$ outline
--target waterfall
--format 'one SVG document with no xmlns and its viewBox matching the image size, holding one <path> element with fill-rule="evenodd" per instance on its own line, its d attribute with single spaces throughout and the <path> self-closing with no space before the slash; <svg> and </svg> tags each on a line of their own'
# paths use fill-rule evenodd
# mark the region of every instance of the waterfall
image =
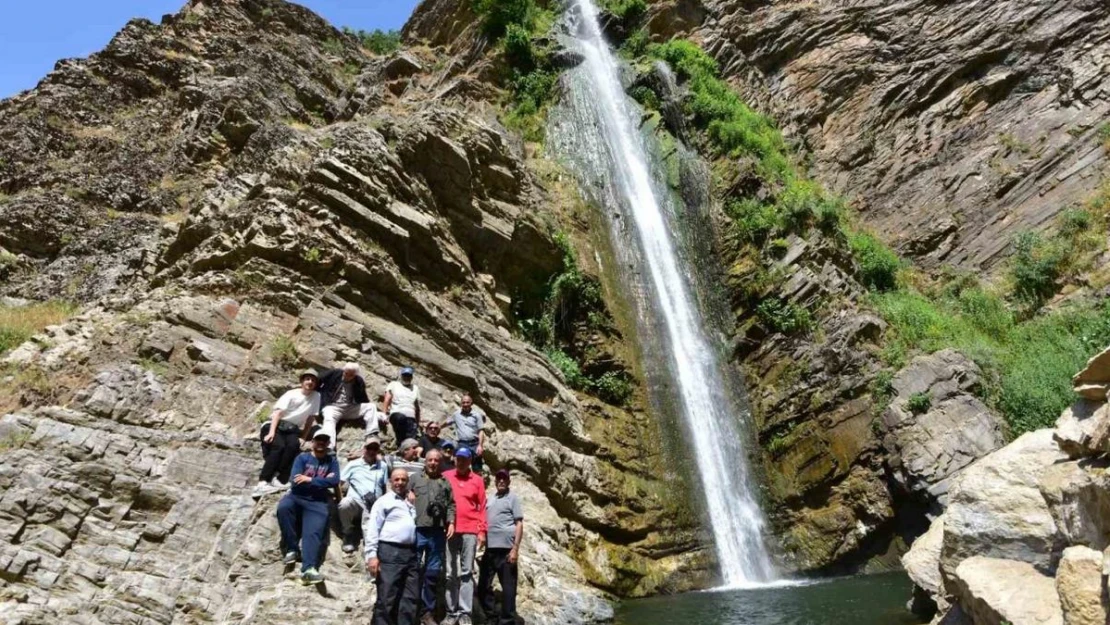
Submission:
<svg viewBox="0 0 1110 625">
<path fill-rule="evenodd" d="M 647 364 L 658 368 L 656 379 L 649 382 L 657 404 L 670 404 L 680 413 L 685 434 L 702 489 L 706 516 L 710 525 L 723 582 L 727 586 L 749 586 L 775 580 L 776 574 L 763 541 L 764 520 L 756 499 L 732 393 L 716 347 L 707 334 L 707 323 L 696 299 L 690 265 L 681 258 L 677 202 L 653 170 L 647 143 L 639 130 L 640 109 L 626 96 L 620 80 L 621 68 L 603 37 L 594 0 L 569 0 L 574 10 L 567 17 L 572 39 L 567 43 L 581 54 L 584 62 L 568 73 L 562 121 L 552 121 L 550 145 L 571 164 L 584 188 L 607 211 L 622 280 L 639 285 L 630 287 Z"/>
</svg>

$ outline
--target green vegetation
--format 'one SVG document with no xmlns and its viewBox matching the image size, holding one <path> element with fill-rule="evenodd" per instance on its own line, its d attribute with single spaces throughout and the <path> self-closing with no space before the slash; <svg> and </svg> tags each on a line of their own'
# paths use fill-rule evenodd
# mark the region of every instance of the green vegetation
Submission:
<svg viewBox="0 0 1110 625">
<path fill-rule="evenodd" d="M 397 30 L 391 30 L 385 31 L 378 29 L 372 31 L 358 30 L 345 26 L 342 30 L 345 34 L 358 40 L 363 48 L 377 55 L 387 55 L 401 48 L 401 33 Z"/>
<path fill-rule="evenodd" d="M 76 307 L 68 302 L 58 301 L 50 301 L 24 306 L 0 306 L 0 356 L 23 343 L 48 326 L 60 324 L 76 311 Z"/>
<path fill-rule="evenodd" d="M 858 277 L 863 284 L 874 291 L 888 291 L 895 288 L 897 273 L 902 264 L 898 256 L 876 237 L 870 233 L 862 232 L 856 232 L 849 235 L 848 239 L 850 248 L 859 265 Z"/>
<path fill-rule="evenodd" d="M 322 47 L 326 53 L 336 56 L 341 56 L 345 54 L 346 49 L 342 41 L 334 37 L 330 37 L 323 42 Z"/>
<path fill-rule="evenodd" d="M 602 9 L 615 17 L 626 27 L 633 25 L 643 17 L 647 11 L 647 4 L 645 0 L 603 0 L 600 4 Z"/>
<path fill-rule="evenodd" d="M 1102 139 L 1104 151 L 1110 152 L 1110 122 L 1106 122 L 1101 125 L 1098 130 L 1099 136 Z"/>
<path fill-rule="evenodd" d="M 928 411 L 931 406 L 931 395 L 927 392 L 918 392 L 911 395 L 908 399 L 906 405 L 909 410 L 914 414 L 922 414 Z"/>
<path fill-rule="evenodd" d="M 322 251 L 318 248 L 314 247 L 306 250 L 303 255 L 303 259 L 307 262 L 312 263 L 319 263 L 322 259 Z"/>
<path fill-rule="evenodd" d="M 813 325 L 813 320 L 808 310 L 791 302 L 787 302 L 773 297 L 762 300 L 756 307 L 756 312 L 760 320 L 767 326 L 777 332 L 785 334 L 793 334 L 810 330 Z"/>
<path fill-rule="evenodd" d="M 284 368 L 291 368 L 296 365 L 299 360 L 300 355 L 295 343 L 290 336 L 282 334 L 275 337 L 270 345 L 270 355 L 275 363 Z"/>
</svg>

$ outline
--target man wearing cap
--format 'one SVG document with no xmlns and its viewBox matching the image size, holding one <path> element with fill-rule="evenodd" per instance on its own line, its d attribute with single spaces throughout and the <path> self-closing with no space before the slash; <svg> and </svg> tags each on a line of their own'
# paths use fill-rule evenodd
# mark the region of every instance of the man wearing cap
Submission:
<svg viewBox="0 0 1110 625">
<path fill-rule="evenodd" d="M 326 433 L 318 432 L 313 438 L 311 451 L 300 454 L 295 460 L 292 469 L 292 485 L 289 492 L 280 501 L 276 512 L 281 535 L 283 562 L 292 565 L 300 556 L 302 563 L 302 584 L 316 584 L 325 580 L 317 569 L 322 562 L 326 547 L 331 491 L 339 484 L 340 474 L 338 461 L 329 451 L 330 438 Z"/>
<path fill-rule="evenodd" d="M 385 463 L 379 458 L 380 442 L 378 438 L 371 436 L 365 439 L 362 456 L 347 463 L 341 473 L 341 486 L 346 492 L 338 507 L 343 536 L 343 545 L 342 550 L 346 555 L 356 552 L 360 530 L 366 535 L 366 526 L 369 521 L 369 512 L 374 502 L 387 490 L 387 471 Z"/>
<path fill-rule="evenodd" d="M 445 472 L 445 477 L 450 483 L 455 503 L 456 513 L 455 533 L 447 542 L 447 618 L 444 622 L 450 625 L 471 625 L 474 582 L 473 572 L 477 550 L 484 544 L 486 533 L 486 501 L 484 481 L 477 473 L 471 470 L 472 452 L 465 446 L 456 451 L 456 469 Z"/>
<path fill-rule="evenodd" d="M 484 452 L 485 438 L 484 428 L 486 421 L 486 415 L 482 410 L 474 406 L 472 396 L 468 393 L 462 396 L 460 403 L 460 409 L 454 413 L 449 423 L 454 426 L 456 439 L 459 449 L 466 448 L 471 451 L 473 459 L 472 466 L 474 470 L 481 471 L 483 467 L 482 456 Z"/>
<path fill-rule="evenodd" d="M 366 568 L 375 579 L 377 586 L 377 597 L 374 609 L 373 625 L 415 625 L 419 595 L 419 563 L 416 550 L 416 510 L 408 495 L 409 474 L 403 469 L 396 468 L 390 472 L 390 492 L 379 498 L 371 508 L 365 543 Z"/>
<path fill-rule="evenodd" d="M 387 386 L 384 397 L 384 411 L 393 427 L 397 442 L 411 438 L 416 440 L 419 436 L 420 410 L 420 391 L 418 386 L 413 383 L 414 371 L 412 367 L 407 366 L 401 369 L 399 379 L 392 382 Z"/>
<path fill-rule="evenodd" d="M 289 482 L 290 472 L 301 447 L 301 439 L 305 439 L 320 408 L 320 396 L 316 389 L 318 379 L 315 370 L 306 370 L 300 374 L 299 386 L 284 393 L 274 405 L 268 422 L 262 425 L 260 433 L 264 462 L 258 483 L 252 493 L 252 497 L 257 499 L 267 494 L 283 490 Z"/>
<path fill-rule="evenodd" d="M 423 473 L 411 477 L 411 491 L 415 494 L 417 554 L 423 568 L 422 598 L 424 614 L 420 625 L 437 625 L 434 616 L 437 595 L 436 591 L 447 540 L 453 536 L 456 511 L 450 483 L 442 475 L 441 463 L 443 454 L 439 448 L 433 448 L 425 455 L 425 468 Z"/>
<path fill-rule="evenodd" d="M 441 461 L 441 471 L 445 473 L 456 468 L 454 458 L 457 447 L 456 443 L 450 439 L 444 439 L 440 446 L 443 453 L 443 458 Z"/>
<path fill-rule="evenodd" d="M 320 375 L 319 390 L 321 397 L 323 424 L 321 430 L 329 435 L 333 446 L 337 443 L 338 422 L 346 420 L 358 420 L 361 416 L 363 404 L 370 403 L 364 379 L 359 375 L 359 364 L 349 361 L 340 369 L 331 369 Z M 368 422 L 366 426 L 366 433 L 369 434 L 376 430 L 376 423 L 372 424 Z"/>
<path fill-rule="evenodd" d="M 497 625 L 516 625 L 516 615 L 517 564 L 523 532 L 523 508 L 519 497 L 510 491 L 510 473 L 502 468 L 495 475 L 496 494 L 488 500 L 486 509 L 487 527 L 487 539 L 486 550 L 481 559 L 479 571 L 478 598 L 488 623 L 492 624 L 494 612 L 493 577 L 497 577 L 502 589 L 502 603 Z"/>
</svg>

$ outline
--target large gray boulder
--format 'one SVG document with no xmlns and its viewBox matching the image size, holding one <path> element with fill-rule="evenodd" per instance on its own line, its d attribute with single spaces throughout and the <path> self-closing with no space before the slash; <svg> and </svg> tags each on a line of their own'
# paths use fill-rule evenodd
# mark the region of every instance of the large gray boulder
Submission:
<svg viewBox="0 0 1110 625">
<path fill-rule="evenodd" d="M 926 533 L 916 539 L 901 560 L 903 567 L 914 584 L 914 591 L 910 606 L 912 612 L 925 616 L 930 616 L 938 610 L 944 611 L 948 603 L 945 599 L 945 591 L 940 569 L 940 560 L 943 543 L 945 516 L 942 515 L 933 521 Z"/>
<path fill-rule="evenodd" d="M 907 491 L 921 495 L 939 512 L 946 505 L 952 479 L 963 469 L 976 460 L 997 449 L 1005 443 L 1003 421 L 973 394 L 981 382 L 981 373 L 977 365 L 965 356 L 953 350 L 944 351 L 916 358 L 896 375 L 892 383 L 895 394 L 882 417 L 885 433 L 883 444 L 890 453 L 888 465 L 895 481 Z M 928 397 L 928 406 L 923 409 L 910 398 Z"/>
<path fill-rule="evenodd" d="M 1083 545 L 1101 551 L 1110 545 L 1110 477 L 1107 473 L 1107 468 L 1110 464 L 1104 461 L 1072 461 L 1054 465 L 1046 469 L 1040 482 L 1040 489 L 1057 527 L 1068 545 Z"/>
<path fill-rule="evenodd" d="M 1052 430 L 1041 430 L 1023 435 L 1012 443 L 980 460 L 961 473 L 953 489 L 944 527 L 941 568 L 946 580 L 951 580 L 962 560 L 974 556 L 1007 559 L 1027 563 L 1043 569 L 1050 569 L 1063 546 L 1063 538 L 1039 489 L 1041 478 L 1049 466 L 1067 458 L 1052 441 Z"/>
<path fill-rule="evenodd" d="M 975 625 L 1063 625 L 1062 613 L 1053 578 L 1039 571 L 1029 563 L 1003 559 L 975 556 L 962 561 L 955 571 L 955 593 L 964 612 L 968 614 Z"/>
<path fill-rule="evenodd" d="M 1104 401 L 1096 401 L 1088 399 L 1081 399 L 1065 410 L 1057 421 L 1054 438 L 1059 446 L 1073 458 L 1094 456 L 1110 452 L 1110 406 Z"/>
</svg>

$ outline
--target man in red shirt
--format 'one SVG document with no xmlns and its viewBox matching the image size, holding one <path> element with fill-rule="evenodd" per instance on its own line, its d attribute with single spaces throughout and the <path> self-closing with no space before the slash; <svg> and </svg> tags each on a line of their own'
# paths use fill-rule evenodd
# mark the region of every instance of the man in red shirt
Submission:
<svg viewBox="0 0 1110 625">
<path fill-rule="evenodd" d="M 474 589 L 474 567 L 477 550 L 484 545 L 486 537 L 486 497 L 484 480 L 471 469 L 472 453 L 468 448 L 460 448 L 456 454 L 456 469 L 445 472 L 444 477 L 450 482 L 456 510 L 455 534 L 447 541 L 447 616 L 441 625 L 472 625 L 471 617 Z"/>
</svg>

